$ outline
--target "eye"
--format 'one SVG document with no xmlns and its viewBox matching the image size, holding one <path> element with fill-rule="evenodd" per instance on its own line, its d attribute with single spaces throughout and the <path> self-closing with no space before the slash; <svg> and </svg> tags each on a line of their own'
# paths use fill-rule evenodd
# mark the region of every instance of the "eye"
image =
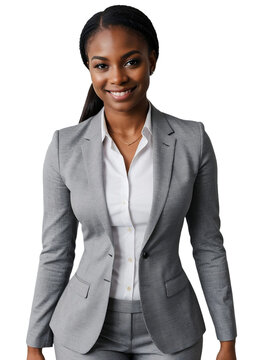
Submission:
<svg viewBox="0 0 270 360">
<path fill-rule="evenodd" d="M 126 64 L 133 62 L 132 63 L 130 66 L 137 65 L 141 62 L 140 61 L 139 59 L 133 59 L 129 60 Z M 135 61 L 135 65 L 134 63 Z"/>
<path fill-rule="evenodd" d="M 129 62 L 128 60 L 126 64 L 131 64 L 127 67 L 131 66 L 135 66 L 139 64 L 140 63 L 140 59 L 136 58 L 138 59 L 130 59 Z M 99 63 L 95 65 L 94 68 L 97 68 L 99 70 L 104 70 L 107 66 L 107 65 L 103 63 Z"/>
<path fill-rule="evenodd" d="M 103 68 L 104 70 L 104 67 L 100 68 L 99 66 L 104 66 L 102 65 L 106 66 L 107 65 L 103 63 L 99 63 L 95 65 L 94 68 L 97 68 L 102 70 Z"/>
</svg>

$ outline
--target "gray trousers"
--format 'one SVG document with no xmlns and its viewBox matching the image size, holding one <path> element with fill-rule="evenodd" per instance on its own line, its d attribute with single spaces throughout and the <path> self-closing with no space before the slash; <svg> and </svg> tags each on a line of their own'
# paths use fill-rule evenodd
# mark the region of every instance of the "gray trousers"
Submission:
<svg viewBox="0 0 270 360">
<path fill-rule="evenodd" d="M 200 360 L 202 351 L 203 341 L 203 336 L 193 345 L 181 351 L 170 354 L 164 354 L 155 345 L 145 325 L 140 300 L 123 300 L 113 298 L 109 298 L 109 302 L 104 324 L 99 337 L 94 345 L 87 354 L 82 354 L 67 348 L 59 343 L 57 337 L 54 335 L 54 347 L 56 360 L 124 360 L 128 359 L 139 360 L 156 360 L 160 359 L 183 360 Z"/>
</svg>

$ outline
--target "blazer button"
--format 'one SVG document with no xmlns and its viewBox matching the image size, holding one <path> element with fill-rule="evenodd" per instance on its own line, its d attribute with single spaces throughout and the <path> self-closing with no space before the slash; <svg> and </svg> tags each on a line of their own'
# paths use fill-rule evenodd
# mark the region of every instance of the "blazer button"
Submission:
<svg viewBox="0 0 270 360">
<path fill-rule="evenodd" d="M 149 255 L 147 252 L 143 252 L 143 258 L 147 258 Z"/>
</svg>

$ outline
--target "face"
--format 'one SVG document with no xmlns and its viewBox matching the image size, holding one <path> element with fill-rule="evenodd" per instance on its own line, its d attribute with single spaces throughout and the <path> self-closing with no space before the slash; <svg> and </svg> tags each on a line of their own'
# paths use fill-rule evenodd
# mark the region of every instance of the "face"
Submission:
<svg viewBox="0 0 270 360">
<path fill-rule="evenodd" d="M 116 111 L 127 111 L 140 106 L 147 100 L 146 95 L 150 80 L 150 72 L 154 70 L 156 62 L 156 58 L 154 49 L 149 55 L 149 53 L 146 41 L 135 32 L 131 30 L 118 26 L 113 26 L 108 29 L 102 30 L 89 39 L 86 47 L 86 51 L 88 56 L 88 65 L 94 89 L 99 98 L 103 101 L 105 108 L 111 108 Z"/>
</svg>

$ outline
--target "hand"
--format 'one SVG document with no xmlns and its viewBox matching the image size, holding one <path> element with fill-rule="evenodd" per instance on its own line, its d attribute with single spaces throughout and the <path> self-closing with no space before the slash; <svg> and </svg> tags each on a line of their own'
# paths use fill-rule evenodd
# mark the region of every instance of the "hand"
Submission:
<svg viewBox="0 0 270 360">
<path fill-rule="evenodd" d="M 28 347 L 27 360 L 45 360 L 45 358 L 42 353 L 42 348 L 37 348 L 29 346 Z"/>
<path fill-rule="evenodd" d="M 228 341 L 221 341 L 221 347 L 219 352 L 216 358 L 216 360 L 236 360 L 235 345 L 235 338 L 234 340 Z"/>
</svg>

